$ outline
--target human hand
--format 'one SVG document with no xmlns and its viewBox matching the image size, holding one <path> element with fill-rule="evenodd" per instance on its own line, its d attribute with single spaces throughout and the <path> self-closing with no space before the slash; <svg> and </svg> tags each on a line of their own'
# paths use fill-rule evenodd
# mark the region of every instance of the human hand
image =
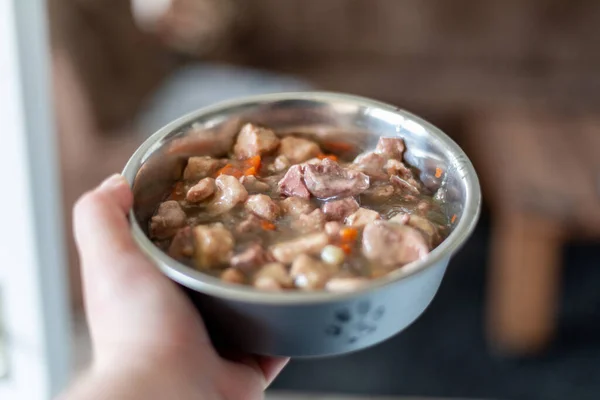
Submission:
<svg viewBox="0 0 600 400">
<path fill-rule="evenodd" d="M 212 346 L 200 316 L 185 295 L 147 259 L 137 246 L 130 233 L 127 214 L 132 205 L 133 197 L 128 184 L 122 176 L 114 175 L 97 188 L 83 196 L 76 205 L 74 211 L 74 229 L 81 260 L 83 285 L 87 315 L 93 346 L 93 362 L 90 369 L 63 398 L 70 400 L 102 398 L 121 399 L 261 399 L 264 391 L 288 360 L 246 355 L 232 361 L 221 358 Z"/>
</svg>

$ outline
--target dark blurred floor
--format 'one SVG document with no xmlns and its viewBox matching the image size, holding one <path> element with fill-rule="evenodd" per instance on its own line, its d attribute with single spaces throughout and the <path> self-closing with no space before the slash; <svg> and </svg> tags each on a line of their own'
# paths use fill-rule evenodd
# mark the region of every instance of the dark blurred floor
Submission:
<svg viewBox="0 0 600 400">
<path fill-rule="evenodd" d="M 347 356 L 321 360 L 299 361 L 293 360 L 273 385 L 274 389 L 371 395 L 407 395 L 531 400 L 600 399 L 600 255 L 600 245 L 573 244 L 566 249 L 563 286 L 564 296 L 560 311 L 558 334 L 551 348 L 538 358 L 525 360 L 503 359 L 492 355 L 484 342 L 483 331 L 485 276 L 485 265 L 490 223 L 488 216 L 484 216 L 472 238 L 451 263 L 447 274 L 433 303 L 417 322 L 395 338 L 370 349 Z"/>
</svg>

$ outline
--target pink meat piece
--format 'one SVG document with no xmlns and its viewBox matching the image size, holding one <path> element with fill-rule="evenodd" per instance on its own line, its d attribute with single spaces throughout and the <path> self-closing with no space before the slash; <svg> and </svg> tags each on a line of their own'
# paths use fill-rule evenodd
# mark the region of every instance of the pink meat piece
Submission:
<svg viewBox="0 0 600 400">
<path fill-rule="evenodd" d="M 360 227 L 364 226 L 369 223 L 381 218 L 380 214 L 376 211 L 364 208 L 361 207 L 353 213 L 348 216 L 345 220 L 345 224 L 356 227 Z"/>
<path fill-rule="evenodd" d="M 323 199 L 342 197 L 350 197 L 361 193 L 369 188 L 370 181 L 368 176 L 358 171 L 342 167 L 336 162 L 326 158 L 317 164 L 304 165 L 304 183 L 309 192 L 316 197 Z"/>
<path fill-rule="evenodd" d="M 296 287 L 303 290 L 314 290 L 324 288 L 330 277 L 338 271 L 338 267 L 333 265 L 324 263 L 306 254 L 299 254 L 294 260 L 290 270 L 290 274 L 294 280 Z"/>
<path fill-rule="evenodd" d="M 266 253 L 262 247 L 258 244 L 253 244 L 245 250 L 235 255 L 231 258 L 230 265 L 233 267 L 246 271 L 250 271 L 262 265 L 267 262 L 267 258 Z"/>
<path fill-rule="evenodd" d="M 171 200 L 161 203 L 155 215 L 150 219 L 149 228 L 150 237 L 154 238 L 163 239 L 169 238 L 175 234 L 179 228 L 183 227 L 186 223 L 186 215 L 178 202 L 174 200 Z"/>
<path fill-rule="evenodd" d="M 390 176 L 396 175 L 403 180 L 415 188 L 419 188 L 420 186 L 419 182 L 415 178 L 413 173 L 402 161 L 391 159 L 386 162 L 386 164 L 384 168 Z"/>
<path fill-rule="evenodd" d="M 342 224 L 336 221 L 331 221 L 329 222 L 328 222 L 324 225 L 324 229 L 327 235 L 332 239 L 337 239 L 343 226 Z"/>
<path fill-rule="evenodd" d="M 223 163 L 222 161 L 208 156 L 200 156 L 196 157 L 190 157 L 187 164 L 183 174 L 183 179 L 191 181 L 197 181 L 206 177 L 213 175 Z"/>
<path fill-rule="evenodd" d="M 408 226 L 385 221 L 375 221 L 366 225 L 363 232 L 362 243 L 362 251 L 366 258 L 376 263 L 385 268 L 399 267 L 405 264 L 415 261 L 424 257 L 429 253 L 429 249 L 422 234 L 415 229 Z"/>
<path fill-rule="evenodd" d="M 279 151 L 280 155 L 283 155 L 293 164 L 301 163 L 315 157 L 321 153 L 321 150 L 318 144 L 310 140 L 291 136 L 281 139 Z"/>
<path fill-rule="evenodd" d="M 243 126 L 239 134 L 233 150 L 235 155 L 240 159 L 244 159 L 259 155 L 269 154 L 275 150 L 279 144 L 279 139 L 272 130 L 264 128 L 248 123 Z"/>
<path fill-rule="evenodd" d="M 169 256 L 175 259 L 180 261 L 193 256 L 194 254 L 194 238 L 192 228 L 187 226 L 178 230 L 173 238 L 169 247 L 168 252 Z"/>
<path fill-rule="evenodd" d="M 191 203 L 195 203 L 200 202 L 206 199 L 212 195 L 216 190 L 215 179 L 208 177 L 202 179 L 195 185 L 191 187 L 188 191 L 186 195 L 186 200 Z"/>
<path fill-rule="evenodd" d="M 220 278 L 225 282 L 233 284 L 244 284 L 246 279 L 242 271 L 239 270 L 231 267 L 226 269 L 221 273 Z"/>
<path fill-rule="evenodd" d="M 384 166 L 386 163 L 386 158 L 383 156 L 374 152 L 369 152 L 357 156 L 351 165 L 352 168 L 357 170 L 366 174 L 372 178 L 378 180 L 384 180 L 388 178 L 388 177 L 384 170 Z"/>
<path fill-rule="evenodd" d="M 308 214 L 301 214 L 296 217 L 291 223 L 291 227 L 296 230 L 300 232 L 305 233 L 313 232 L 322 230 L 326 221 L 326 218 L 323 212 L 319 209 L 315 209 L 315 210 Z"/>
<path fill-rule="evenodd" d="M 403 154 L 405 150 L 405 144 L 403 139 L 399 138 L 385 137 L 381 137 L 378 142 L 374 153 L 380 154 L 388 158 L 393 158 L 399 160 L 403 160 Z"/>
<path fill-rule="evenodd" d="M 310 200 L 298 197 L 292 196 L 280 201 L 279 205 L 283 213 L 292 216 L 297 216 L 303 214 L 307 214 L 313 211 L 317 207 L 312 204 Z"/>
<path fill-rule="evenodd" d="M 396 175 L 394 175 L 390 177 L 390 181 L 395 187 L 399 188 L 402 192 L 406 193 L 410 193 L 416 195 L 420 194 L 418 187 L 412 184 L 408 181 Z"/>
<path fill-rule="evenodd" d="M 391 222 L 398 223 L 403 225 L 407 225 L 411 227 L 416 229 L 422 233 L 429 247 L 432 248 L 440 239 L 439 227 L 435 224 L 426 218 L 413 214 L 399 213 L 389 220 Z"/>
<path fill-rule="evenodd" d="M 295 196 L 306 199 L 310 198 L 310 193 L 307 188 L 304 182 L 303 177 L 303 167 L 300 165 L 295 165 L 290 167 L 286 174 L 279 182 L 278 186 L 280 193 L 289 196 Z"/>
<path fill-rule="evenodd" d="M 195 241 L 195 256 L 197 264 L 200 268 L 212 268 L 229 263 L 235 242 L 233 235 L 222 223 L 216 223 L 208 225 L 199 225 L 193 228 L 193 232 Z"/>
<path fill-rule="evenodd" d="M 384 202 L 388 200 L 395 193 L 395 189 L 393 185 L 388 183 L 384 184 L 380 184 L 376 186 L 372 186 L 367 190 L 360 195 L 365 196 L 371 201 L 380 202 Z"/>
<path fill-rule="evenodd" d="M 216 180 L 217 190 L 212 201 L 208 205 L 207 210 L 213 214 L 221 214 L 230 210 L 240 203 L 244 202 L 248 196 L 248 192 L 240 182 L 235 177 L 227 175 L 221 175 Z"/>
<path fill-rule="evenodd" d="M 275 262 L 264 265 L 255 275 L 253 285 L 258 289 L 268 291 L 280 291 L 284 289 L 293 287 L 293 281 L 285 265 L 280 263 Z"/>
<path fill-rule="evenodd" d="M 307 254 L 318 254 L 329 242 L 329 237 L 324 233 L 313 233 L 273 245 L 269 249 L 274 258 L 278 261 L 284 263 L 290 263 L 299 255 L 304 253 Z"/>
<path fill-rule="evenodd" d="M 243 221 L 238 224 L 235 229 L 237 234 L 241 234 L 248 233 L 261 229 L 261 221 L 258 217 L 253 214 L 251 214 Z"/>
<path fill-rule="evenodd" d="M 357 201 L 352 197 L 348 197 L 343 199 L 332 201 L 327 202 L 323 204 L 321 208 L 328 220 L 334 220 L 343 221 L 346 217 L 354 212 L 359 209 L 359 205 Z"/>
<path fill-rule="evenodd" d="M 270 221 L 274 221 L 278 216 L 280 211 L 279 207 L 269 196 L 262 194 L 256 194 L 248 197 L 245 204 L 245 208 L 254 214 L 262 218 Z"/>
</svg>

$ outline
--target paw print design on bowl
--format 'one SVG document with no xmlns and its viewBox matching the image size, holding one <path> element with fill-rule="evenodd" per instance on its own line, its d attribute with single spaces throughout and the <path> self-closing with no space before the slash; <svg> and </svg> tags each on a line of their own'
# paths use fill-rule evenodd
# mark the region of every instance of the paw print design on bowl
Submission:
<svg viewBox="0 0 600 400">
<path fill-rule="evenodd" d="M 376 331 L 378 323 L 385 312 L 385 307 L 381 305 L 375 307 L 368 301 L 362 301 L 357 303 L 350 308 L 342 308 L 335 311 L 333 317 L 333 322 L 324 330 L 328 336 L 337 337 L 350 343 L 354 343 L 366 336 Z"/>
</svg>

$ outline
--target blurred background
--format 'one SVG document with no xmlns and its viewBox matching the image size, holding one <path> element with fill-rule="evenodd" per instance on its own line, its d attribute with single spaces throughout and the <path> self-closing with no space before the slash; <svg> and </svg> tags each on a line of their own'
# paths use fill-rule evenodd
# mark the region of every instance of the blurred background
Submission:
<svg viewBox="0 0 600 400">
<path fill-rule="evenodd" d="M 434 398 L 523 399 L 596 399 L 600 394 L 600 97 L 600 56 L 597 45 L 600 34 L 600 2 L 587 0 L 141 0 L 48 0 L 54 97 L 62 177 L 65 226 L 70 226 L 70 210 L 77 197 L 109 174 L 120 171 L 135 148 L 156 129 L 184 113 L 221 100 L 250 94 L 313 89 L 348 92 L 389 102 L 425 117 L 451 135 L 471 156 L 484 187 L 485 211 L 476 233 L 451 264 L 438 295 L 426 313 L 404 333 L 374 348 L 347 356 L 323 360 L 293 361 L 273 386 L 273 396 L 280 391 L 308 394 L 322 394 Z M 68 232 L 71 305 L 75 314 L 76 364 L 80 369 L 89 358 L 77 261 L 72 238 Z"/>
</svg>

